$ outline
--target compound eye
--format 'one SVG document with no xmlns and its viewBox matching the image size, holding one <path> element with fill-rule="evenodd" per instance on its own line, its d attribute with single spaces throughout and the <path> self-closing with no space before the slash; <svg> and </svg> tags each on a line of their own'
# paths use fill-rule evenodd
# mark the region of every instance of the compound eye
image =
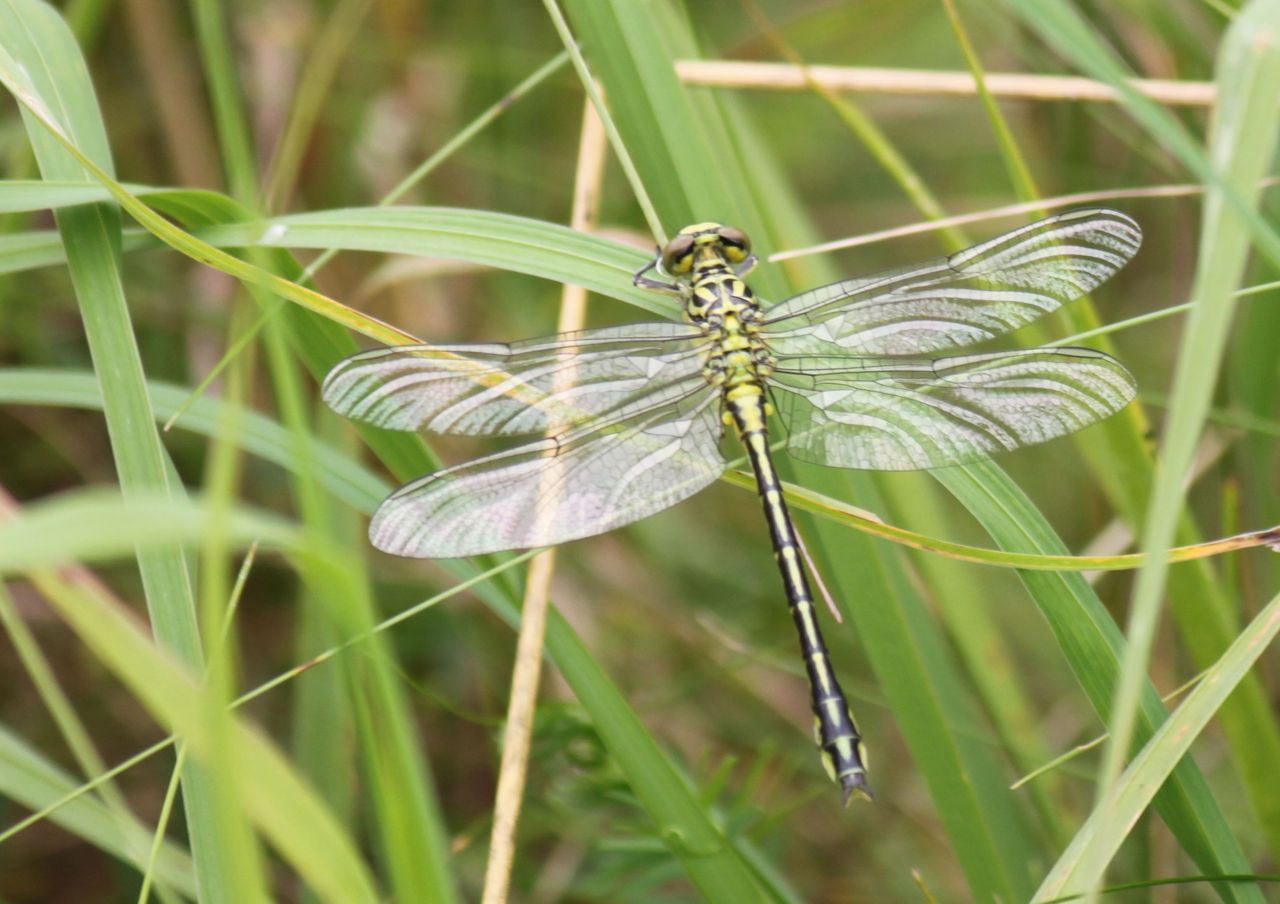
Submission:
<svg viewBox="0 0 1280 904">
<path fill-rule="evenodd" d="M 689 273 L 692 267 L 692 253 L 694 245 L 694 237 L 690 235 L 678 235 L 666 244 L 662 254 L 662 267 L 668 273 L 674 275 L 681 275 Z"/>
<path fill-rule="evenodd" d="M 746 233 L 738 229 L 730 227 L 721 227 L 717 233 L 725 248 L 726 254 L 732 262 L 739 263 L 745 260 L 750 254 L 750 240 Z"/>
</svg>

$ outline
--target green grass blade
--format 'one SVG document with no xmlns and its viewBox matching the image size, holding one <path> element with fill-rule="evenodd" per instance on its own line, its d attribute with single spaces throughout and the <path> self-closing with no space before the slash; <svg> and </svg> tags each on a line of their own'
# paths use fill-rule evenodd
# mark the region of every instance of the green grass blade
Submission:
<svg viewBox="0 0 1280 904">
<path fill-rule="evenodd" d="M 24 507 L 18 515 L 0 523 L 0 574 L 11 575 L 59 567 L 79 562 L 87 564 L 126 559 L 134 546 L 150 549 L 163 547 L 166 542 L 188 544 L 198 541 L 210 517 L 206 507 L 197 502 L 155 494 L 137 494 L 136 498 L 124 499 L 118 491 L 84 488 Z M 259 511 L 240 510 L 232 513 L 228 535 L 236 549 L 246 548 L 256 539 L 265 547 L 298 554 L 306 550 L 299 540 L 296 526 L 285 519 Z"/>
<path fill-rule="evenodd" d="M 607 674 L 594 661 L 580 638 L 571 630 L 558 611 L 552 610 L 548 619 L 547 648 L 553 662 L 571 683 L 580 702 L 591 715 L 594 726 L 628 777 L 633 789 L 656 822 L 662 840 L 677 858 L 706 900 L 728 902 L 760 900 L 761 890 L 742 856 L 712 821 L 684 778 L 673 766 Z"/>
<path fill-rule="evenodd" d="M 62 406 L 101 410 L 102 398 L 97 381 L 91 373 L 42 368 L 7 368 L 0 371 L 0 402 L 7 404 Z M 333 446 L 321 443 L 313 438 L 306 453 L 313 458 L 328 490 L 348 505 L 362 511 L 371 511 L 394 487 Z M 247 410 L 240 413 L 242 428 L 237 438 L 243 451 L 287 469 L 294 467 L 296 450 L 286 429 L 277 422 L 259 413 Z M 225 403 L 214 397 L 201 397 L 188 410 L 178 427 L 207 436 L 215 436 Z M 173 414 L 187 398 L 188 389 L 151 380 L 148 389 L 155 417 L 161 420 Z"/>
<path fill-rule="evenodd" d="M 82 784 L 6 727 L 0 726 L 0 794 L 25 808 L 37 810 L 63 798 Z M 93 795 L 84 794 L 60 808 L 51 816 L 51 821 L 67 831 L 115 857 L 140 869 L 145 865 L 145 853 L 151 844 L 151 832 L 140 824 L 134 823 L 122 828 L 117 815 Z M 191 898 L 196 894 L 194 868 L 188 853 L 173 842 L 165 842 L 157 863 L 156 876 L 158 881 Z"/>
<path fill-rule="evenodd" d="M 1092 30 L 1069 4 L 1048 0 L 1028 0 L 1015 4 L 1030 26 L 1065 57 L 1095 77 L 1114 83 L 1121 92 L 1125 107 L 1139 125 L 1194 172 L 1221 186 L 1222 182 L 1208 166 L 1208 158 L 1167 110 L 1132 92 L 1123 80 L 1127 73 Z M 1280 727 L 1265 691 L 1255 677 L 1248 676 L 1220 714 L 1230 745 L 1231 755 L 1249 791 L 1247 796 L 1263 828 L 1273 853 L 1280 852 L 1280 801 L 1270 790 L 1273 784 L 1271 764 L 1280 758 Z M 1093 473 L 1122 514 L 1133 524 L 1141 523 L 1150 503 L 1154 468 L 1146 448 L 1144 420 L 1123 415 L 1109 420 L 1094 434 L 1105 439 L 1078 442 Z M 1182 638 L 1198 666 L 1206 667 L 1222 653 L 1235 635 L 1235 604 L 1208 567 L 1192 566 L 1180 570 L 1179 579 L 1169 585 L 1170 604 Z M 1076 332 L 1098 323 L 1088 307 L 1074 306 L 1066 314 Z M 1255 216 L 1248 219 L 1252 235 L 1274 251 L 1274 231 Z M 1187 545 L 1198 541 L 1201 534 L 1189 516 L 1181 517 L 1176 541 Z M 1226 187 L 1230 202 L 1238 208 L 1252 192 Z M 1273 112 L 1258 111 L 1255 122 L 1273 119 Z"/>
<path fill-rule="evenodd" d="M 0 182 L 0 213 L 14 213 L 56 209 L 111 201 L 112 197 L 102 185 L 94 181 L 60 180 L 23 180 L 11 179 Z M 121 183 L 130 193 L 141 196 L 170 194 L 175 190 L 127 183 Z"/>
<path fill-rule="evenodd" d="M 36 635 L 21 616 L 15 602 L 4 586 L 0 584 L 0 621 L 23 667 L 75 759 L 77 767 L 82 775 L 101 775 L 107 768 L 88 727 L 77 711 L 73 701 L 58 679 L 53 665 L 44 652 Z M 126 844 L 112 843 L 108 849 L 140 864 L 149 879 L 154 879 L 163 842 L 163 832 L 159 829 L 148 832 L 134 815 L 120 787 L 113 782 L 105 782 L 98 787 L 93 803 L 113 815 L 116 827 L 111 839 L 122 838 Z M 158 884 L 158 892 L 165 902 L 175 901 L 175 893 L 161 875 Z M 190 861 L 188 857 L 184 885 L 191 885 Z M 148 834 L 158 835 L 158 846 L 147 839 Z M 156 862 L 148 863 L 152 849 L 156 855 Z M 99 833 L 94 840 L 104 837 Z"/>
<path fill-rule="evenodd" d="M 216 134 L 232 196 L 239 202 L 255 206 L 259 184 L 253 138 L 244 100 L 241 94 L 233 45 L 225 12 L 221 4 L 210 0 L 193 0 L 192 7 L 196 36 L 201 51 L 200 56 L 210 97 Z"/>
<path fill-rule="evenodd" d="M 396 844 L 416 846 L 413 852 L 393 858 L 393 876 L 402 877 L 406 872 L 418 875 L 413 889 L 405 889 L 404 894 L 416 898 L 429 889 L 433 892 L 449 888 L 439 868 L 439 858 L 425 858 L 420 855 L 427 847 L 420 829 L 425 819 L 397 819 L 394 831 L 383 836 Z M 255 877 L 260 876 L 260 871 L 251 865 L 253 848 L 242 846 L 232 855 L 240 865 L 234 867 L 224 863 L 210 872 L 232 887 L 228 897 L 238 900 L 252 900 L 265 896 L 253 888 Z M 224 839 L 233 838 L 237 832 L 244 838 L 251 838 L 243 819 L 228 816 L 219 820 L 214 834 Z M 383 794 L 382 798 L 403 814 L 421 800 L 421 794 L 403 793 L 403 787 L 392 794 Z M 400 755 L 407 749 L 404 744 L 375 744 L 381 767 L 388 766 L 387 754 Z M 384 770 L 384 776 L 393 774 L 415 781 L 422 773 L 421 764 L 416 761 L 398 771 Z M 230 768 L 234 760 L 231 749 L 216 745 L 216 737 L 210 740 L 218 754 L 214 761 Z M 405 725 L 406 719 L 379 718 L 378 725 Z M 429 874 L 418 874 L 419 868 L 430 863 L 435 870 Z M 210 730 L 217 729 L 221 723 L 211 716 Z M 393 789 L 396 783 L 384 781 L 380 787 Z M 228 796 L 222 797 L 230 806 L 235 798 Z M 49 122 L 60 122 L 55 116 L 47 116 Z M 30 96 L 39 97 L 39 90 L 32 90 Z M 212 586 L 206 597 L 216 595 Z M 410 864 L 408 870 L 398 868 L 404 864 Z M 61 135 L 68 134 L 58 123 Z M 210 749 L 206 747 L 204 754 L 209 755 Z M 42 105 L 42 115 L 47 112 Z M 420 815 L 424 808 L 418 807 Z"/>
<path fill-rule="evenodd" d="M 1020 576 L 1054 634 L 1079 683 L 1102 720 L 1108 720 L 1124 644 L 1120 630 L 1081 574 L 1023 571 Z M 1002 548 L 1056 554 L 1066 549 L 1036 508 L 1002 471 L 990 462 L 936 472 L 944 485 L 961 500 Z M 1195 762 L 1187 758 L 1181 761 L 1155 799 L 1155 807 L 1184 848 L 1206 874 L 1248 873 L 1247 862 Z M 1156 689 L 1148 684 L 1141 692 L 1137 738 L 1145 742 L 1167 716 Z M 1229 900 L 1259 900 L 1251 889 L 1232 888 Z"/>
<path fill-rule="evenodd" d="M 119 274 L 120 216 L 114 206 L 96 205 L 61 211 L 58 223 L 105 402 L 104 409 L 121 487 L 127 495 L 169 490 L 162 452 L 145 389 L 145 379 Z M 0 51 L 6 68 L 20 70 L 57 120 L 95 162 L 109 170 L 111 162 L 105 134 L 86 68 L 71 34 L 52 9 L 29 0 L 8 0 L 0 5 Z M 211 902 L 256 899 L 264 877 L 251 870 L 238 871 L 238 866 L 251 860 L 252 834 L 227 813 L 225 790 L 212 786 L 199 763 L 191 763 L 184 773 L 185 808 L 202 898 Z M 202 659 L 191 586 L 181 548 L 172 546 L 139 553 L 138 560 L 154 632 L 183 662 L 198 667 Z M 58 180 L 84 179 L 84 171 L 39 124 L 29 121 L 28 133 L 43 175 Z"/>
<path fill-rule="evenodd" d="M 1212 161 L 1225 188 L 1220 189 L 1216 181 L 1208 185 L 1192 308 L 1179 354 L 1171 398 L 1171 414 L 1165 429 L 1155 477 L 1155 485 L 1143 532 L 1143 551 L 1157 550 L 1172 540 L 1183 505 L 1184 483 L 1208 411 L 1235 306 L 1234 294 L 1243 278 L 1251 231 L 1228 194 L 1234 193 L 1248 201 L 1256 201 L 1258 181 L 1272 166 L 1278 137 L 1274 116 L 1280 85 L 1280 10 L 1274 3 L 1250 3 L 1229 29 L 1220 53 L 1217 84 L 1222 100 L 1215 115 L 1211 139 Z M 1136 701 L 1157 625 L 1168 568 L 1163 563 L 1151 561 L 1140 571 L 1134 591 L 1129 630 L 1131 641 L 1118 686 L 1109 742 L 1098 793 L 1107 796 L 1129 753 Z"/>
<path fill-rule="evenodd" d="M 454 880 L 448 869 L 446 833 L 429 780 L 427 766 L 415 741 L 415 727 L 388 647 L 380 637 L 371 641 L 374 653 L 368 660 L 341 663 L 350 692 L 343 700 L 354 714 L 364 771 L 370 778 L 377 838 L 396 899 L 449 902 L 455 898 Z M 285 332 L 297 348 L 309 348 L 316 333 L 313 323 L 293 317 L 269 320 L 265 343 L 278 405 L 290 430 L 295 461 L 294 490 L 309 536 L 318 544 L 331 539 L 337 529 L 329 500 L 314 481 L 311 430 Z M 235 77 L 235 63 L 224 17 L 217 3 L 197 2 L 196 7 L 198 29 L 213 94 L 215 113 L 234 196 L 252 209 L 259 208 L 257 172 L 245 108 Z M 364 633 L 375 621 L 371 591 L 363 573 L 353 571 L 336 583 L 332 575 L 319 576 L 311 563 L 301 569 L 311 598 L 324 604 L 342 633 Z M 259 252 L 250 256 L 255 265 L 276 275 L 297 276 L 297 267 L 288 255 Z M 257 286 L 250 289 L 264 312 L 274 302 Z M 351 5 L 348 10 L 360 15 L 363 10 Z"/>
<path fill-rule="evenodd" d="M 1280 233 L 1257 213 L 1247 200 L 1254 187 L 1249 185 L 1246 192 L 1228 181 L 1211 158 L 1168 109 L 1136 91 L 1130 83 L 1133 74 L 1068 0 L 1013 0 L 1012 6 L 1025 23 L 1049 45 L 1090 76 L 1113 86 L 1132 118 L 1199 179 L 1223 192 L 1225 200 L 1244 221 L 1259 249 L 1275 264 L 1280 265 Z M 1267 7 L 1267 0 L 1250 6 Z"/>
<path fill-rule="evenodd" d="M 215 695 L 146 636 L 131 613 L 86 584 L 75 585 L 48 569 L 74 562 L 97 562 L 132 557 L 136 551 L 195 542 L 208 535 L 214 517 L 206 506 L 136 493 L 130 501 L 104 491 L 79 491 L 29 508 L 0 524 L 0 574 L 24 573 L 40 588 L 70 627 L 162 724 L 172 725 L 198 756 L 208 756 L 213 740 L 207 713 L 221 711 L 231 748 L 230 760 L 237 768 L 237 798 L 250 818 L 312 887 L 338 901 L 376 901 L 379 897 L 350 837 L 259 729 L 214 707 Z M 231 547 L 244 548 L 252 542 L 339 564 L 344 556 L 336 549 L 323 552 L 303 543 L 299 531 L 277 517 L 232 510 L 222 533 Z"/>
<path fill-rule="evenodd" d="M 557 224 L 503 214 L 463 209 L 400 206 L 321 211 L 273 218 L 261 223 L 225 226 L 201 231 L 198 237 L 218 247 L 332 248 L 440 257 L 463 260 L 577 285 L 622 300 L 639 308 L 672 318 L 680 314 L 673 300 L 631 286 L 631 276 L 651 255 L 604 238 L 581 233 Z"/>
<path fill-rule="evenodd" d="M 396 659 L 384 637 L 371 637 L 367 657 L 344 658 L 341 665 L 348 687 L 349 705 L 355 719 L 363 769 L 370 778 L 379 841 L 397 899 L 448 903 L 457 899 L 449 866 L 447 835 L 429 776 L 429 769 L 416 742 L 417 731 L 397 673 Z M 310 541 L 318 546 L 338 546 L 353 539 L 353 524 L 337 525 L 331 499 L 321 489 L 316 475 L 317 463 L 309 453 L 316 445 L 305 410 L 306 403 L 282 327 L 282 320 L 270 321 L 265 336 L 277 399 L 289 431 L 294 489 Z M 317 568 L 314 562 L 303 562 L 301 570 L 312 600 L 321 604 L 330 615 L 340 636 L 357 636 L 368 632 L 377 620 L 366 573 L 351 562 L 338 581 L 330 568 Z"/>
<path fill-rule="evenodd" d="M 199 229 L 198 237 L 221 249 L 244 247 L 334 249 L 445 257 L 534 275 L 554 281 L 576 284 L 663 316 L 679 317 L 678 307 L 669 299 L 632 287 L 629 278 L 650 257 L 644 252 L 604 238 L 580 233 L 558 224 L 500 213 L 456 208 L 397 206 L 318 211 Z M 115 196 L 96 183 L 65 181 L 60 183 L 0 182 L 0 211 L 62 210 L 97 201 L 109 201 Z M 138 185 L 120 185 L 132 195 L 147 199 L 156 209 L 191 224 L 216 223 L 250 218 L 247 212 L 216 192 L 156 188 Z M 51 233 L 35 232 L 2 237 L 16 242 L 11 255 L 49 248 L 38 264 L 56 263 L 51 247 L 54 239 Z M 0 269 L 11 271 L 37 264 L 21 261 L 4 264 L 4 246 L 0 244 Z M 171 242 L 185 233 L 168 222 L 159 237 Z"/>
<path fill-rule="evenodd" d="M 1037 900 L 1087 893 L 1101 884 L 1106 870 L 1119 847 L 1173 769 L 1188 753 L 1189 749 L 1228 696 L 1280 632 L 1280 596 L 1275 597 L 1238 637 L 1224 656 L 1203 677 L 1182 704 L 1154 734 L 1099 803 L 1037 891 Z"/>
<path fill-rule="evenodd" d="M 942 0 L 958 44 L 964 56 L 966 65 L 973 77 L 984 113 L 990 123 L 1012 186 L 1019 199 L 1024 202 L 1037 200 L 1040 196 L 1029 166 L 1005 117 L 987 87 L 984 68 L 976 50 L 973 46 L 962 18 L 954 0 Z"/>
</svg>

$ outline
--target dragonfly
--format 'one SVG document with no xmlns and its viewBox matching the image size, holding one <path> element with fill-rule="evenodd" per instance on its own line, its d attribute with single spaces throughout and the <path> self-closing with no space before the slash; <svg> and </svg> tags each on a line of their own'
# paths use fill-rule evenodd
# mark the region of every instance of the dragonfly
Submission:
<svg viewBox="0 0 1280 904">
<path fill-rule="evenodd" d="M 818 753 L 847 805 L 853 794 L 870 798 L 866 751 L 822 634 L 797 531 L 772 456 L 770 427 L 778 424 L 786 453 L 800 461 L 837 468 L 891 470 L 935 469 L 969 462 L 1071 433 L 1120 411 L 1135 395 L 1135 379 L 1116 359 L 1099 351 L 1069 346 L 936 356 L 997 338 L 1087 294 L 1125 265 L 1142 242 L 1139 225 L 1118 211 L 1086 208 L 1047 218 L 938 260 L 820 286 L 772 305 L 762 301 L 743 279 L 758 263 L 744 231 L 710 221 L 682 228 L 633 278 L 634 285 L 676 297 L 684 319 L 608 326 L 508 344 L 412 345 L 373 349 L 342 360 L 326 375 L 321 396 L 339 414 L 383 428 L 474 436 L 537 436 L 511 448 L 430 473 L 397 489 L 376 510 L 368 532 L 374 547 L 402 557 L 451 558 L 554 545 L 616 529 L 672 506 L 714 482 L 730 466 L 721 445 L 727 431 L 736 434 L 752 467 L 808 679 Z"/>
</svg>

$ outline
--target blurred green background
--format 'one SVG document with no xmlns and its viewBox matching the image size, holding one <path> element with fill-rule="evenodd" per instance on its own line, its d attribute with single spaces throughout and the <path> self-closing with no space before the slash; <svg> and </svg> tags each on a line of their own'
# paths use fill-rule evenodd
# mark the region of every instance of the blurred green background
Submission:
<svg viewBox="0 0 1280 904">
<path fill-rule="evenodd" d="M 322 248 L 341 249 L 312 285 L 334 300 L 431 342 L 503 341 L 554 332 L 562 275 L 597 289 L 592 325 L 655 316 L 635 307 L 629 275 L 654 245 L 634 190 L 615 156 L 605 170 L 597 239 L 579 240 L 553 228 L 568 222 L 585 91 L 563 63 L 506 105 L 490 110 L 564 48 L 540 4 L 86 1 L 51 8 L 26 0 L 0 2 L 0 74 L 11 93 L 29 80 L 76 145 L 165 216 L 144 228 L 72 183 L 100 183 L 6 93 L 0 105 L 0 487 L 22 511 L 0 529 L 0 896 L 9 901 L 479 900 L 486 860 L 524 564 L 396 561 L 367 547 L 366 514 L 396 481 L 487 450 L 483 443 L 361 433 L 323 409 L 315 391 L 341 355 L 390 336 L 323 300 L 273 296 L 265 273 L 294 280 Z M 822 241 L 1076 192 L 1192 185 L 1179 195 L 1114 200 L 1143 225 L 1139 257 L 1091 299 L 1013 338 L 1033 344 L 1197 301 L 1197 329 L 1184 340 L 1185 313 L 1117 330 L 1094 343 L 1135 373 L 1141 398 L 1129 411 L 1081 435 L 942 475 L 852 475 L 795 466 L 786 477 L 926 535 L 1032 553 L 1161 549 L 1280 522 L 1276 258 L 1240 267 L 1251 241 L 1276 243 L 1274 194 L 1254 190 L 1274 169 L 1277 67 L 1274 2 L 565 2 L 586 63 L 601 81 L 622 140 L 668 234 L 691 220 L 719 219 L 748 229 L 761 255 Z M 609 535 L 574 543 L 559 553 L 553 619 L 511 888 L 512 901 L 1029 900 L 1088 816 L 1122 824 L 1095 801 L 1101 756 L 1086 750 L 1012 791 L 1009 784 L 1104 732 L 1131 600 L 1165 603 L 1137 713 L 1138 741 L 1161 719 L 1158 700 L 1215 663 L 1277 591 L 1275 555 L 1261 549 L 1150 573 L 1148 590 L 1125 571 L 1087 576 L 960 564 L 801 515 L 815 554 L 846 617 L 826 628 L 869 748 L 875 802 L 842 810 L 808 739 L 810 716 L 788 616 L 756 499 L 719 484 L 676 508 Z M 1119 900 L 1265 900 L 1274 884 L 1204 882 L 1150 889 L 1160 879 L 1280 872 L 1280 758 L 1274 651 L 1263 654 L 1114 856 L 1096 855 Z M 673 76 L 673 58 L 782 61 L 789 53 L 811 64 L 1217 81 L 1230 100 L 1214 117 L 1201 106 L 686 88 Z M 839 277 L 934 257 L 1036 217 L 1007 217 L 765 266 L 752 278 L 773 299 Z M 481 571 L 507 568 L 369 640 L 363 631 Z M 223 704 L 355 636 L 352 647 L 225 715 Z M 180 762 L 169 746 L 90 790 L 87 781 L 176 730 L 192 739 Z M 234 345 L 239 354 L 176 428 L 163 422 Z M 393 222 L 374 207 L 425 159 L 449 151 L 399 202 Z M 1166 447 L 1194 450 L 1193 476 L 1179 508 L 1183 469 L 1152 465 L 1163 427 Z M 254 269 L 227 275 L 186 233 L 233 251 Z M 274 246 L 262 218 L 313 211 Z M 497 114 L 460 147 L 448 146 L 488 110 Z M 19 823 L 65 797 L 70 802 L 28 826 Z"/>
</svg>

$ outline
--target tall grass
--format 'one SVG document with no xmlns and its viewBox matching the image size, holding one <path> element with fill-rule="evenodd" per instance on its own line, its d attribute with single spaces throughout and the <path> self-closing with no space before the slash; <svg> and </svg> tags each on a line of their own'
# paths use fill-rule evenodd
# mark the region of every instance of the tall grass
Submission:
<svg viewBox="0 0 1280 904">
<path fill-rule="evenodd" d="M 1280 326 L 1272 289 L 1240 295 L 1280 265 L 1273 199 L 1260 187 L 1274 171 L 1280 74 L 1280 15 L 1274 3 L 1137 5 L 1109 18 L 1065 2 L 827 4 L 565 2 L 564 8 L 473 4 L 118 5 L 0 0 L 0 82 L 9 94 L 0 198 L 0 619 L 10 640 L 0 790 L 12 804 L 0 848 L 0 894 L 10 900 L 471 900 L 481 897 L 527 555 L 432 563 L 391 561 L 368 547 L 363 518 L 394 485 L 479 448 L 351 427 L 317 404 L 318 379 L 363 336 L 378 342 L 506 340 L 554 330 L 558 282 L 592 290 L 591 323 L 679 315 L 671 302 L 630 286 L 656 237 L 713 218 L 747 229 L 762 255 L 831 238 L 1063 194 L 1197 183 L 1203 197 L 1118 201 L 1145 226 L 1145 250 L 1112 284 L 1014 340 L 1034 344 L 1189 303 L 1189 311 L 1093 338 L 1133 368 L 1143 392 L 1131 409 L 1076 437 L 995 461 L 928 474 L 879 475 L 790 466 L 805 532 L 844 618 L 827 632 L 869 744 L 876 802 L 842 810 L 809 741 L 804 690 L 763 526 L 739 479 L 629 529 L 566 547 L 558 558 L 510 889 L 514 900 L 1044 900 L 1118 886 L 1186 882 L 1193 897 L 1264 901 L 1280 859 L 1280 738 L 1274 652 L 1280 571 L 1266 549 L 1167 564 L 1166 549 L 1280 522 L 1275 446 Z M 674 64 L 702 57 L 941 70 L 1081 74 L 1113 87 L 1113 101 L 885 96 L 690 88 Z M 752 284 L 773 300 L 840 275 L 935 255 L 1010 225 L 948 223 L 932 237 L 761 267 Z M 586 78 L 597 79 L 618 168 L 606 172 L 596 234 L 566 229 Z M 1132 76 L 1213 82 L 1213 110 L 1164 107 L 1127 81 Z M 1137 573 L 1086 573 L 1046 558 L 1086 550 Z M 868 531 L 851 505 L 899 528 Z"/>
</svg>

